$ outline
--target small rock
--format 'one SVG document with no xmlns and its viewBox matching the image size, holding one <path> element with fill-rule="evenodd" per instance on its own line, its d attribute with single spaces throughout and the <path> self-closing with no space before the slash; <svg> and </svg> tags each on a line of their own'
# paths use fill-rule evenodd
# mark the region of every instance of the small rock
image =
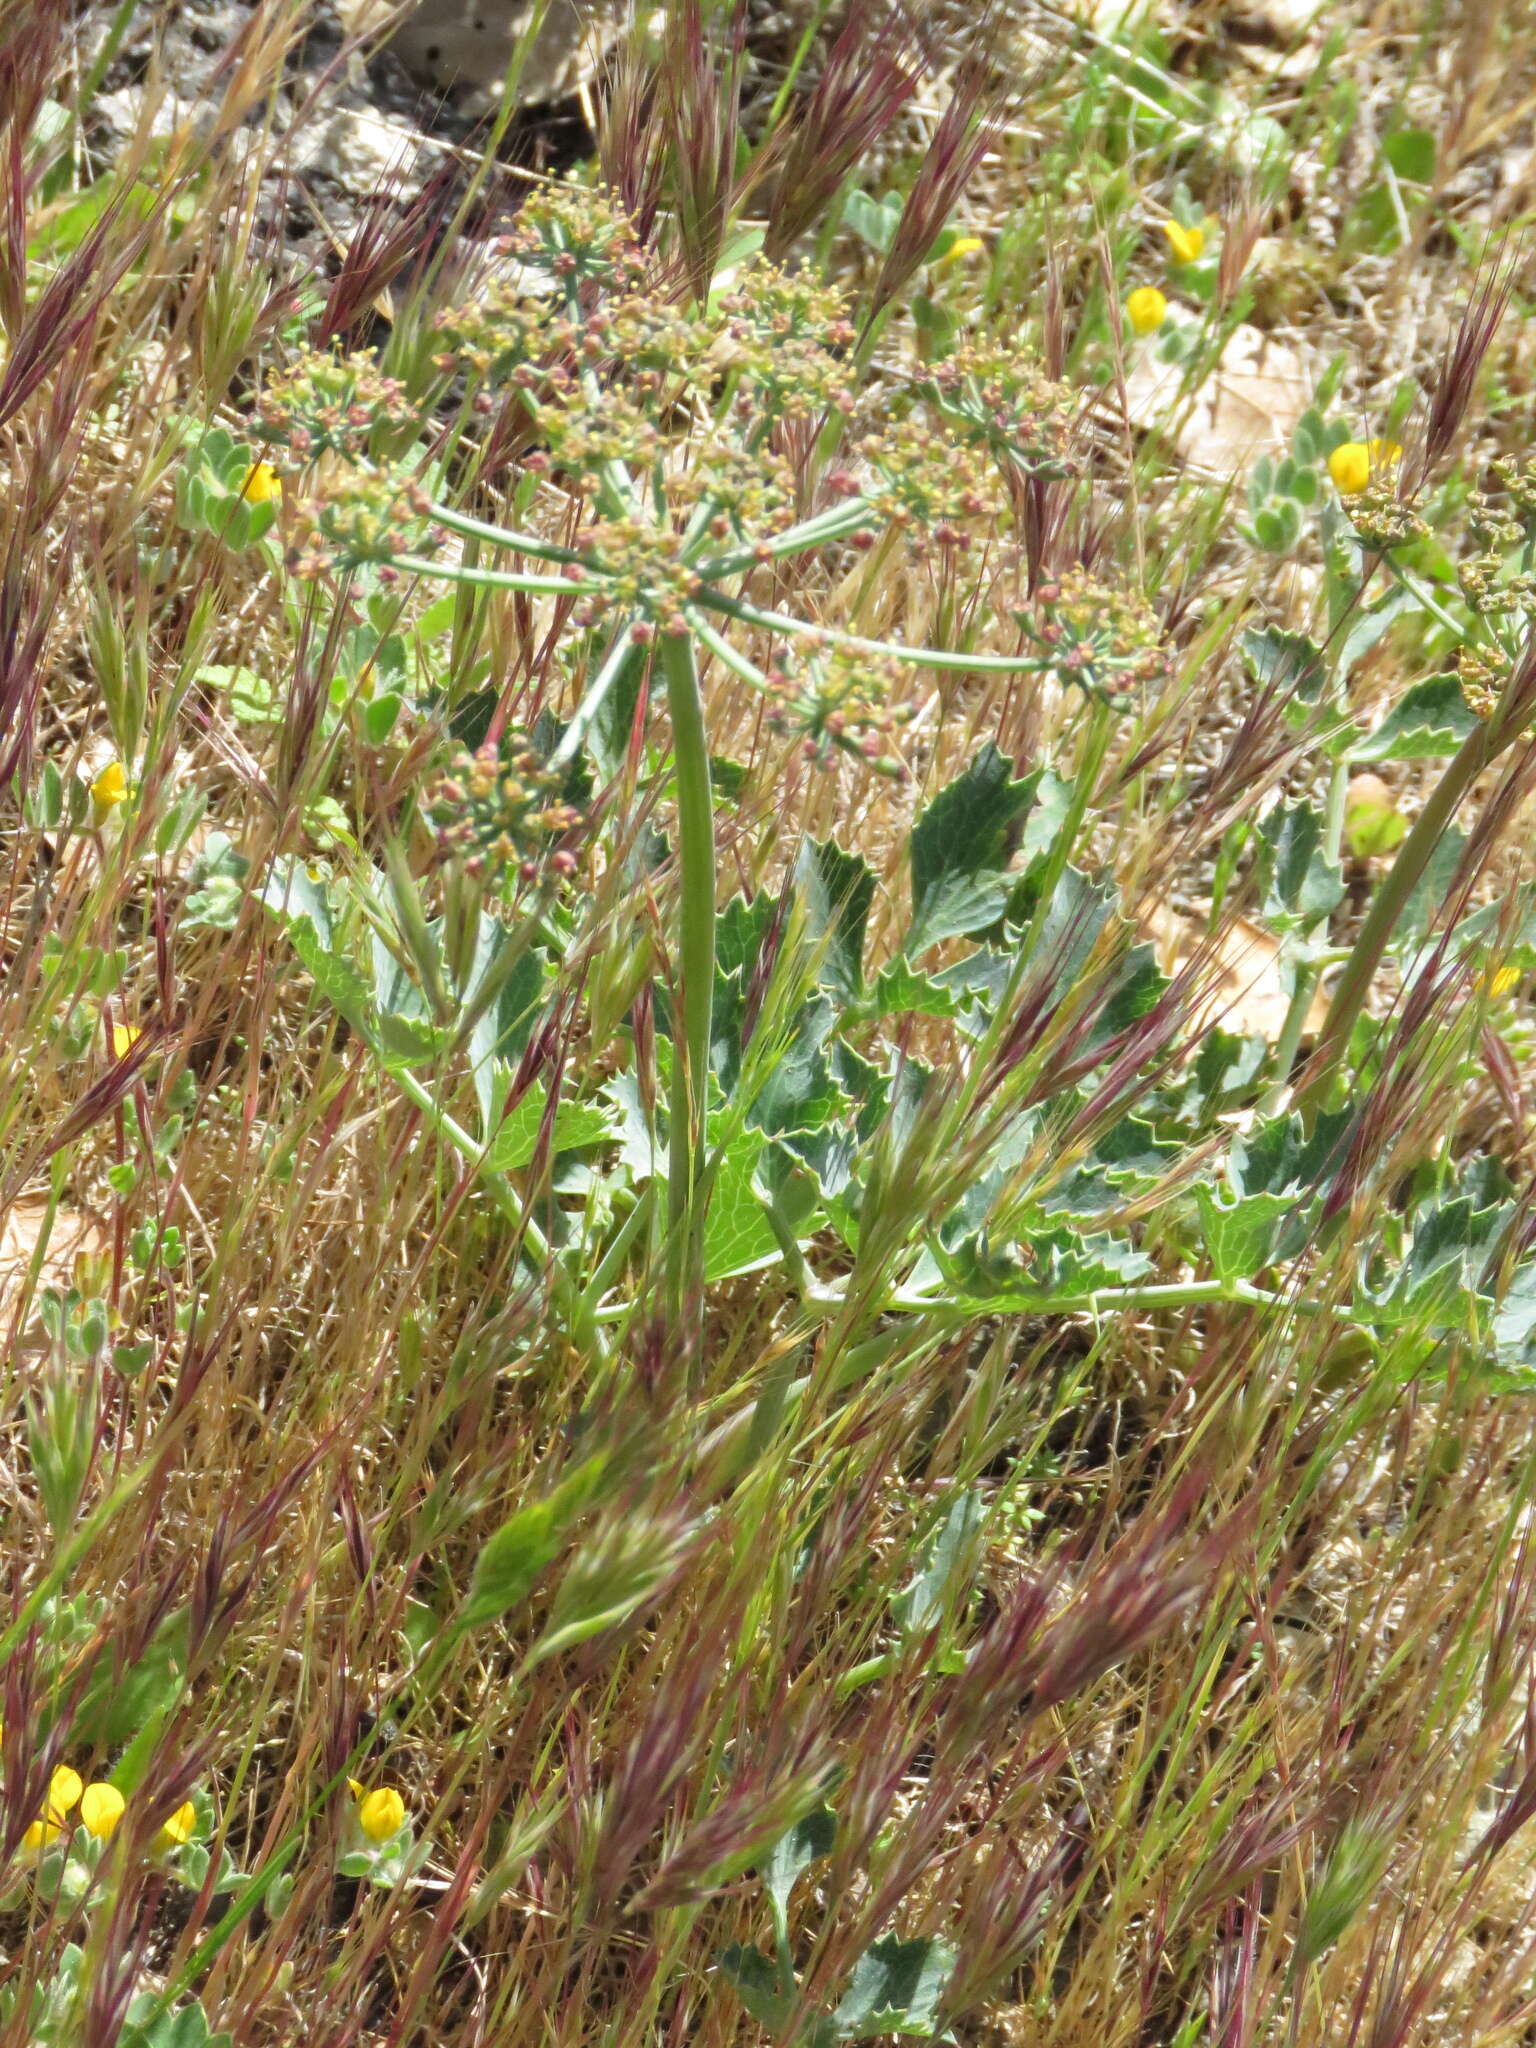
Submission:
<svg viewBox="0 0 1536 2048">
<path fill-rule="evenodd" d="M 302 126 L 296 137 L 295 161 L 306 173 L 327 178 L 354 199 L 366 199 L 384 188 L 406 183 L 421 153 L 413 135 L 380 115 L 364 110 L 340 109 L 321 123 Z"/>
<path fill-rule="evenodd" d="M 458 89 L 489 98 L 497 96 L 520 37 L 526 32 L 535 12 L 526 0 L 422 0 L 388 36 L 388 46 L 409 72 L 435 91 Z M 519 82 L 519 99 L 527 104 L 566 96 L 593 73 L 598 56 L 617 31 L 620 19 L 614 6 L 590 5 L 586 0 L 554 0 L 525 60 Z M 350 33 L 365 33 L 382 25 L 390 10 L 379 0 L 341 0 L 340 13 Z"/>
<path fill-rule="evenodd" d="M 186 131 L 199 135 L 212 131 L 220 110 L 211 101 L 178 99 L 167 92 L 157 93 L 149 116 L 148 135 L 158 141 Z M 117 142 L 140 135 L 149 91 L 144 85 L 131 85 L 98 94 L 92 104 L 92 116 L 102 122 Z"/>
<path fill-rule="evenodd" d="M 1276 42 L 1291 43 L 1306 35 L 1316 24 L 1322 10 L 1320 0 L 1238 0 L 1227 9 L 1228 19 L 1247 33 L 1263 35 Z"/>
</svg>

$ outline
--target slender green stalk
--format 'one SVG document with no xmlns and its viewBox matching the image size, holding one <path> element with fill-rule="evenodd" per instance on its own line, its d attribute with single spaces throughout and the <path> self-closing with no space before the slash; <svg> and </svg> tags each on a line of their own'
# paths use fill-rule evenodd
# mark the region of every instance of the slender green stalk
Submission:
<svg viewBox="0 0 1536 2048">
<path fill-rule="evenodd" d="M 433 522 L 464 537 L 486 542 L 497 548 L 510 549 L 534 559 L 592 569 L 592 565 L 588 557 L 579 552 L 521 532 L 476 519 L 435 500 L 429 509 Z"/>
<path fill-rule="evenodd" d="M 550 769 L 560 769 L 575 758 L 614 686 L 632 662 L 643 659 L 643 649 L 631 638 L 630 623 L 626 621 L 613 639 L 595 676 L 585 690 L 548 762 Z"/>
<path fill-rule="evenodd" d="M 1348 1323 L 1368 1324 L 1372 1318 L 1349 1306 L 1321 1304 L 1300 1295 L 1275 1292 L 1236 1278 L 1106 1288 L 1082 1294 L 1042 1295 L 1040 1305 L 1028 1304 L 1028 1313 L 1105 1315 L 1126 1310 L 1172 1309 L 1221 1303 L 1274 1308 L 1305 1315 L 1326 1314 Z M 885 1305 L 890 1312 L 919 1312 L 943 1322 L 962 1322 L 976 1315 L 976 1302 L 925 1296 L 906 1296 L 894 1292 Z M 1025 1312 L 1022 1301 L 1016 1311 Z"/>
<path fill-rule="evenodd" d="M 1261 1116 L 1275 1116 L 1283 1107 L 1289 1091 L 1289 1077 L 1296 1058 L 1323 965 L 1322 951 L 1303 942 L 1294 953 L 1294 985 L 1273 1054 L 1273 1079 L 1258 1108 Z M 1331 773 L 1321 852 L 1326 861 L 1337 864 L 1341 853 L 1349 778 L 1348 757 L 1336 760 Z"/>
<path fill-rule="evenodd" d="M 603 581 L 580 581 L 563 577 L 527 575 L 511 572 L 465 567 L 461 565 L 402 554 L 391 558 L 394 567 L 402 573 L 422 576 L 447 583 L 522 591 L 529 594 L 574 597 L 599 593 L 606 587 Z"/>
<path fill-rule="evenodd" d="M 98 47 L 88 72 L 78 89 L 75 100 L 75 117 L 82 128 L 104 79 L 114 60 L 130 25 L 136 8 L 136 0 L 121 0 Z"/>
<path fill-rule="evenodd" d="M 1444 610 L 1431 590 L 1418 578 L 1388 555 L 1384 557 L 1385 564 L 1393 580 L 1412 597 L 1427 614 L 1454 636 L 1458 644 L 1466 637 L 1467 627 L 1464 622 L 1459 622 Z"/>
<path fill-rule="evenodd" d="M 696 592 L 694 602 L 746 623 L 855 652 L 901 660 L 928 668 L 966 673 L 1019 673 L 1044 670 L 1051 665 L 1035 653 L 1014 655 L 978 654 L 869 639 L 798 619 L 790 615 L 769 611 L 709 589 Z"/>
<path fill-rule="evenodd" d="M 686 614 L 691 629 L 699 642 L 740 678 L 759 690 L 767 690 L 767 679 L 761 670 L 710 625 L 706 619 L 690 606 Z"/>
<path fill-rule="evenodd" d="M 699 571 L 708 581 L 747 571 L 765 560 L 790 557 L 855 532 L 873 517 L 866 499 L 855 498 L 798 524 L 773 537 L 700 562 Z"/>
<path fill-rule="evenodd" d="M 675 1306 L 679 1306 L 697 1267 L 700 1244 L 693 1201 L 704 1167 L 708 1069 L 715 963 L 715 850 L 709 754 L 692 637 L 664 633 L 660 645 L 673 733 L 674 770 L 678 813 L 680 895 L 679 954 L 680 989 L 675 1007 L 670 1125 L 669 1208 L 669 1273 Z"/>
<path fill-rule="evenodd" d="M 1305 1316 L 1325 1316 L 1350 1326 L 1392 1325 L 1394 1312 L 1383 1310 L 1378 1317 L 1352 1304 L 1322 1304 L 1301 1294 L 1276 1292 L 1236 1278 L 1126 1286 L 1089 1292 L 1055 1295 L 1044 1292 L 1036 1299 L 997 1300 L 994 1313 L 1042 1316 L 1104 1316 L 1130 1311 L 1167 1310 L 1221 1304 L 1273 1309 Z M 959 1327 L 975 1320 L 981 1308 L 975 1298 L 907 1293 L 897 1289 L 886 1294 L 875 1304 L 878 1314 L 924 1317 L 937 1328 Z M 799 1305 L 807 1315 L 828 1318 L 848 1307 L 845 1295 L 836 1291 L 808 1292 Z M 603 1325 L 620 1322 L 632 1313 L 632 1303 L 612 1304 L 596 1311 L 594 1321 Z"/>
</svg>

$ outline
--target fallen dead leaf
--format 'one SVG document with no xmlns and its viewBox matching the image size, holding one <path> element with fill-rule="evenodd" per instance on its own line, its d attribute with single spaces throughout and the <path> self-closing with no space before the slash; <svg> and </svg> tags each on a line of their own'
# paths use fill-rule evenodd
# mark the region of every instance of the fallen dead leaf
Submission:
<svg viewBox="0 0 1536 2048">
<path fill-rule="evenodd" d="M 1246 471 L 1261 453 L 1284 453 L 1298 420 L 1311 401 L 1314 383 L 1299 352 L 1251 325 L 1238 325 L 1229 337 L 1218 365 L 1200 389 L 1180 395 L 1185 366 L 1161 361 L 1152 342 L 1140 351 L 1125 380 L 1129 419 L 1136 427 L 1165 431 L 1188 466 L 1214 478 L 1226 479 Z"/>
<path fill-rule="evenodd" d="M 1273 935 L 1241 916 L 1226 925 L 1205 949 L 1213 992 L 1209 1020 L 1212 1026 L 1243 1035 L 1258 1034 L 1273 1043 L 1279 1035 L 1290 1005 L 1280 974 L 1281 950 Z M 1150 911 L 1141 919 L 1144 933 L 1156 950 L 1160 965 L 1165 973 L 1192 957 L 1201 946 L 1201 936 L 1191 923 L 1176 913 L 1162 908 Z M 1307 1012 L 1303 1037 L 1315 1036 L 1326 1017 L 1329 1003 L 1320 989 L 1315 991 Z"/>
<path fill-rule="evenodd" d="M 29 1276 L 48 1219 L 49 1205 L 46 1196 L 20 1196 L 0 1223 L 0 1331 L 6 1331 Z M 106 1248 L 106 1234 L 88 1217 L 77 1210 L 61 1207 L 54 1212 L 38 1274 L 37 1286 L 67 1287 L 73 1282 L 75 1262 L 80 1253 L 98 1253 Z"/>
</svg>

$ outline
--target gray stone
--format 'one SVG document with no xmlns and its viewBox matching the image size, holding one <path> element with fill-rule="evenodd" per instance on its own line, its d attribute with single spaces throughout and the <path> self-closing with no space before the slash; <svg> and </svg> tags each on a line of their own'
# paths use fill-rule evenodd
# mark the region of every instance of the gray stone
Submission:
<svg viewBox="0 0 1536 2048">
<path fill-rule="evenodd" d="M 419 0 L 387 34 L 388 47 L 420 82 L 439 92 L 456 88 L 488 99 L 498 95 L 513 53 L 534 15 L 526 0 Z M 531 103 L 562 97 L 590 77 L 603 45 L 612 38 L 619 15 L 613 7 L 587 4 L 587 0 L 554 0 L 525 60 L 519 83 L 519 100 Z M 379 30 L 392 12 L 381 0 L 342 0 L 341 13 L 350 30 Z"/>
<path fill-rule="evenodd" d="M 404 180 L 419 180 L 419 148 L 412 132 L 371 111 L 339 109 L 323 121 L 307 123 L 298 133 L 294 162 L 306 172 L 327 177 L 352 198 L 365 199 Z"/>
</svg>

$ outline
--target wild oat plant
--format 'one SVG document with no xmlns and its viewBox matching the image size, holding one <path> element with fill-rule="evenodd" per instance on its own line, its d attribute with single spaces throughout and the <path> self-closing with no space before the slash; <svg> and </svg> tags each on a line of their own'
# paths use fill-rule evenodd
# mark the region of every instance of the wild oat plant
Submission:
<svg viewBox="0 0 1536 2048">
<path fill-rule="evenodd" d="M 682 4 L 624 49 L 601 91 L 594 161 L 560 178 L 514 179 L 488 145 L 413 199 L 383 193 L 318 266 L 287 247 L 289 156 L 329 89 L 292 67 L 306 9 L 255 7 L 190 122 L 151 65 L 136 133 L 103 162 L 93 113 L 133 10 L 89 34 L 57 0 L 0 9 L 0 828 L 4 834 L 0 1724 L 0 2042 L 829 2044 L 893 2036 L 1091 2048 L 1533 2038 L 1531 1435 L 1536 1286 L 1526 1111 L 1535 938 L 1523 852 L 1536 732 L 1536 481 L 1481 399 L 1516 273 L 1484 265 L 1440 361 L 1384 422 L 1342 408 L 1336 372 L 1238 500 L 1179 471 L 1173 415 L 1138 444 L 1118 400 L 1141 350 L 1191 394 L 1257 299 L 1246 278 L 1269 188 L 1224 203 L 1220 149 L 1191 157 L 1184 87 L 1148 40 L 1064 36 L 1027 76 L 1028 126 L 976 59 L 921 142 L 914 112 L 942 68 L 909 28 L 861 10 L 754 99 L 744 29 Z M 975 265 L 983 200 L 1006 215 L 989 282 Z M 1310 616 L 1281 615 L 1280 566 L 1306 576 Z M 1061 178 L 1030 184 L 1021 134 Z"/>
</svg>

